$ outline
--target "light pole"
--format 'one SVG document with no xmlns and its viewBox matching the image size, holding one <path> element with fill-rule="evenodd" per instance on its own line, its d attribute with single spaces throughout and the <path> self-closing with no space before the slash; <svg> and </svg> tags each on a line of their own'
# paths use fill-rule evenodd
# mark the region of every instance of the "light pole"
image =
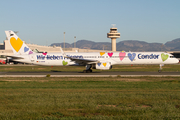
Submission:
<svg viewBox="0 0 180 120">
<path fill-rule="evenodd" d="M 65 31 L 64 33 L 64 50 L 65 48 Z"/>
<path fill-rule="evenodd" d="M 76 48 L 76 36 L 74 36 L 74 48 Z"/>
</svg>

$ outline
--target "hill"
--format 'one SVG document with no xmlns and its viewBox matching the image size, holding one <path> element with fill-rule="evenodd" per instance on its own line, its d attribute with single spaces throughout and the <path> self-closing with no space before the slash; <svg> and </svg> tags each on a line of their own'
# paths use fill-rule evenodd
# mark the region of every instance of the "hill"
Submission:
<svg viewBox="0 0 180 120">
<path fill-rule="evenodd" d="M 180 38 L 176 38 L 178 39 L 175 39 L 171 41 L 165 43 L 165 46 L 169 47 L 171 51 L 176 51 L 180 50 Z"/>
<path fill-rule="evenodd" d="M 142 41 L 134 40 L 127 40 L 121 41 L 116 44 L 117 51 L 123 51 L 121 50 L 128 51 L 180 51 L 180 38 L 178 38 L 171 41 L 166 42 L 165 44 L 159 43 L 150 43 Z M 88 40 L 80 40 L 76 42 L 76 47 L 78 48 L 85 49 L 89 49 L 106 50 L 111 50 L 111 43 L 109 42 L 95 42 Z M 72 48 L 74 47 L 74 43 L 70 44 L 69 43 L 65 43 L 65 48 Z M 64 43 L 54 43 L 50 45 L 53 46 L 64 46 Z"/>
</svg>

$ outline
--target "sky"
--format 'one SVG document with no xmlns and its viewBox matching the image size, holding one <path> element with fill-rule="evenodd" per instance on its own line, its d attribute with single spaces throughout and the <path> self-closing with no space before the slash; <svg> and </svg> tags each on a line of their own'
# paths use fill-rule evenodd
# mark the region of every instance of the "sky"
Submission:
<svg viewBox="0 0 180 120">
<path fill-rule="evenodd" d="M 74 43 L 74 36 L 76 36 L 76 40 L 89 40 L 97 42 L 112 42 L 108 37 L 107 39 L 107 34 L 112 26 L 112 24 L 116 24 L 117 30 L 121 33 L 121 37 L 117 39 L 116 43 L 125 40 L 138 40 L 147 42 L 151 43 L 155 42 L 160 43 L 165 43 L 172 40 L 180 37 L 180 0 L 0 0 L 0 41 L 1 43 L 5 40 L 6 36 L 4 31 L 7 30 L 19 31 L 17 35 L 24 41 L 35 44 L 42 45 L 49 45 L 53 43 L 60 43 L 64 42 L 64 31 L 65 33 L 65 42 L 70 43 Z"/>
</svg>

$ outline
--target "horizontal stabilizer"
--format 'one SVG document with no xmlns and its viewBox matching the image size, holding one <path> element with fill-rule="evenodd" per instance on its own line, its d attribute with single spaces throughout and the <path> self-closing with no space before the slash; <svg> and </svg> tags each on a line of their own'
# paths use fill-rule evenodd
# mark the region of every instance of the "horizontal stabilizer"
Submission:
<svg viewBox="0 0 180 120">
<path fill-rule="evenodd" d="M 7 56 L 5 57 L 10 57 L 12 59 L 25 59 L 22 57 L 11 56 Z"/>
</svg>

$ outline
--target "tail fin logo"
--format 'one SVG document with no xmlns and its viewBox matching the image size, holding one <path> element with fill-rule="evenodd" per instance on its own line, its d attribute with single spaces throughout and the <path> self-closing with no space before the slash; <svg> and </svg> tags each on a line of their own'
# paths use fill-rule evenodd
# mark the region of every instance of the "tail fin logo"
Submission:
<svg viewBox="0 0 180 120">
<path fill-rule="evenodd" d="M 29 50 L 29 48 L 25 47 L 24 48 L 24 52 L 30 51 Z"/>
<path fill-rule="evenodd" d="M 23 41 L 19 38 L 17 38 L 17 41 L 13 36 L 10 40 L 10 42 L 15 51 L 18 52 L 22 46 L 23 45 Z"/>
</svg>

